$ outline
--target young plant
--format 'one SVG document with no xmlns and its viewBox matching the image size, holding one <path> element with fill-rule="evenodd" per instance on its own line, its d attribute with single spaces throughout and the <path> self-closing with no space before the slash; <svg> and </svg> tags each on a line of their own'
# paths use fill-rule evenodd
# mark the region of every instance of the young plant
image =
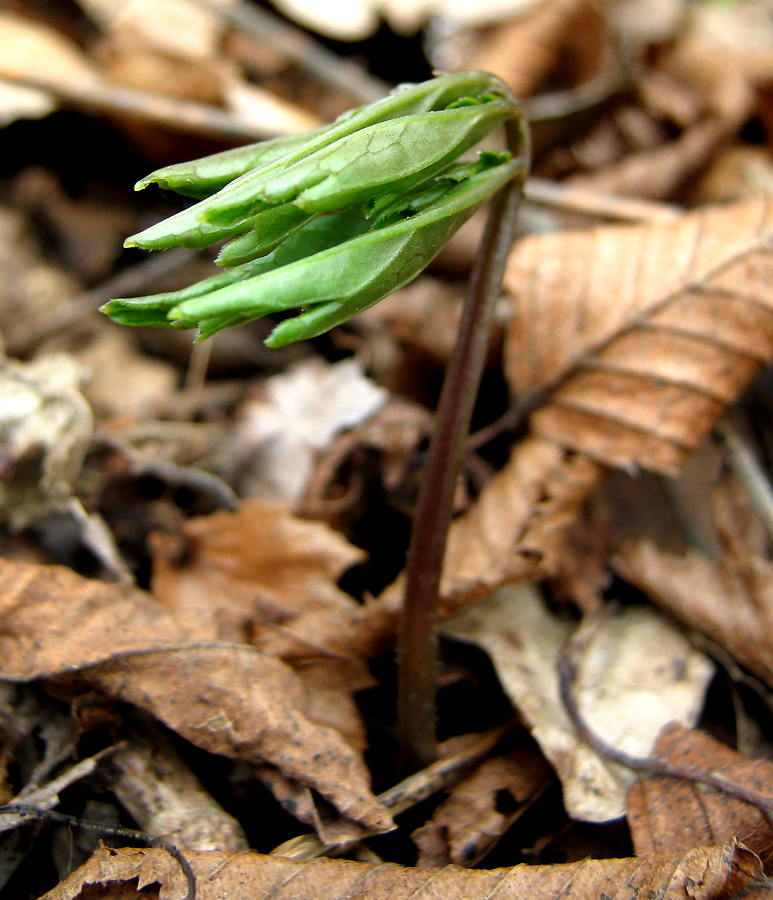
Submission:
<svg viewBox="0 0 773 900">
<path fill-rule="evenodd" d="M 216 261 L 224 271 L 184 290 L 107 302 L 101 310 L 120 324 L 197 329 L 197 342 L 225 328 L 270 314 L 297 312 L 276 326 L 265 343 L 273 348 L 320 335 L 380 301 L 418 275 L 469 217 L 492 197 L 491 210 L 442 394 L 409 548 L 404 611 L 399 641 L 398 738 L 405 765 L 418 767 L 432 761 L 435 751 L 436 614 L 440 577 L 455 485 L 484 362 L 489 331 L 528 165 L 528 133 L 517 103 L 505 85 L 492 75 L 474 72 L 439 76 L 423 84 L 401 86 L 382 100 L 342 116 L 331 125 L 307 134 L 264 142 L 158 170 L 136 184 L 139 190 L 153 183 L 199 200 L 195 205 L 128 239 L 126 245 L 155 250 L 179 246 L 197 249 L 226 239 Z M 463 156 L 499 125 L 505 125 L 507 152 L 482 151 L 473 160 Z"/>
</svg>

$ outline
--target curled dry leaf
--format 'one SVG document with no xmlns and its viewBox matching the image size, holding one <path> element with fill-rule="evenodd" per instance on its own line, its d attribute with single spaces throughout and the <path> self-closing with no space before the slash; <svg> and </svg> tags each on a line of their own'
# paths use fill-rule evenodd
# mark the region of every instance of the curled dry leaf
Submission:
<svg viewBox="0 0 773 900">
<path fill-rule="evenodd" d="M 528 585 L 501 588 L 491 598 L 460 614 L 442 628 L 446 634 L 478 645 L 489 653 L 504 689 L 529 724 L 536 741 L 556 769 L 563 786 L 565 806 L 571 816 L 581 821 L 604 822 L 625 814 L 625 794 L 636 775 L 600 757 L 578 738 L 559 695 L 558 661 L 575 627 L 548 612 L 536 591 Z M 583 647 L 574 688 L 581 714 L 593 732 L 603 736 L 608 743 L 636 757 L 648 756 L 662 727 L 673 719 L 691 725 L 696 722 L 713 668 L 707 657 L 692 648 L 681 632 L 662 617 L 645 608 L 632 608 L 587 624 L 579 634 Z"/>
<path fill-rule="evenodd" d="M 541 395 L 547 402 L 531 418 L 532 429 L 538 434 L 586 454 L 599 461 L 629 469 L 643 467 L 673 475 L 726 407 L 773 356 L 773 300 L 770 251 L 773 207 L 763 198 L 688 214 L 672 223 L 594 229 L 586 232 L 530 237 L 519 244 L 510 258 L 505 278 L 506 289 L 513 299 L 513 319 L 506 337 L 505 358 L 507 380 L 517 396 L 528 400 Z"/>
<path fill-rule="evenodd" d="M 735 841 L 720 846 L 694 849 L 683 854 L 632 859 L 588 860 L 572 864 L 471 871 L 452 866 L 440 869 L 418 870 L 391 864 L 376 865 L 333 859 L 317 859 L 307 863 L 252 853 L 230 854 L 214 852 L 186 854 L 196 876 L 198 900 L 284 900 L 309 897 L 330 900 L 366 896 L 375 900 L 407 900 L 421 896 L 461 900 L 519 900 L 536 897 L 553 900 L 570 895 L 584 900 L 636 900 L 642 896 L 670 900 L 727 900 L 762 876 L 758 857 Z M 127 897 L 127 882 L 134 882 L 138 891 L 150 885 L 159 885 L 162 900 L 182 900 L 187 889 L 179 865 L 161 850 L 101 848 L 86 864 L 39 900 L 73 900 L 84 895 L 88 885 L 99 885 L 99 896 L 107 900 Z"/>
<path fill-rule="evenodd" d="M 305 612 L 323 610 L 342 616 L 358 608 L 354 600 L 337 587 L 336 582 L 349 567 L 363 560 L 365 554 L 348 543 L 342 536 L 323 524 L 298 519 L 282 504 L 249 499 L 234 513 L 223 511 L 182 523 L 179 536 L 154 535 L 152 592 L 190 634 L 201 640 L 229 640 L 249 643 L 249 637 L 259 638 L 262 631 L 280 629 Z"/>
<path fill-rule="evenodd" d="M 662 552 L 650 543 L 642 542 L 627 547 L 615 556 L 613 564 L 622 577 L 643 591 L 655 602 L 664 607 L 689 625 L 704 633 L 773 687 L 773 564 L 761 558 L 749 557 L 743 563 L 727 561 L 716 563 L 693 551 L 681 556 Z"/>
<path fill-rule="evenodd" d="M 773 861 L 773 825 L 769 816 L 753 805 L 685 779 L 646 777 L 636 782 L 629 791 L 627 815 L 636 852 L 640 856 L 664 851 L 675 852 L 724 841 L 736 837 L 758 854 L 766 867 Z M 702 732 L 686 730 L 675 723 L 662 729 L 652 755 L 681 767 L 692 766 L 696 769 L 718 775 L 729 785 L 751 790 L 773 801 L 773 763 L 767 760 L 746 758 Z"/>
<path fill-rule="evenodd" d="M 430 821 L 415 831 L 412 836 L 420 851 L 418 866 L 424 868 L 453 864 L 470 867 L 478 863 L 495 845 L 499 839 L 536 797 L 540 796 L 552 777 L 551 769 L 542 756 L 532 750 L 519 749 L 486 761 L 470 776 L 453 789 L 448 799 L 437 808 Z"/>
<path fill-rule="evenodd" d="M 27 681 L 77 672 L 90 683 L 145 710 L 192 743 L 212 753 L 272 765 L 289 778 L 314 789 L 345 816 L 373 833 L 390 829 L 392 819 L 371 793 L 367 771 L 360 758 L 337 732 L 314 723 L 304 714 L 304 688 L 289 666 L 250 647 L 236 644 L 196 644 L 188 638 L 175 617 L 149 596 L 133 588 L 88 581 L 66 569 L 0 562 L 0 677 L 12 681 Z"/>
</svg>

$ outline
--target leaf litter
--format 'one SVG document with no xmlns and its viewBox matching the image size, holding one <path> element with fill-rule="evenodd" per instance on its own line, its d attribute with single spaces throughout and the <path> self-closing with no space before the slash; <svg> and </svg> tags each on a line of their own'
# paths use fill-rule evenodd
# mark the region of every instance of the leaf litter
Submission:
<svg viewBox="0 0 773 900">
<path fill-rule="evenodd" d="M 611 10 L 575 0 L 553 0 L 495 12 L 479 27 L 443 5 L 438 23 L 425 30 L 426 68 L 490 67 L 518 87 L 534 127 L 536 174 L 552 180 L 551 207 L 528 205 L 509 263 L 465 472 L 458 494 L 441 587 L 444 657 L 441 729 L 446 736 L 482 731 L 480 754 L 401 780 L 392 760 L 392 651 L 401 609 L 404 549 L 440 376 L 448 354 L 472 238 L 465 236 L 416 283 L 325 341 L 266 358 L 258 325 L 221 339 L 205 377 L 183 334 L 116 336 L 90 319 L 115 277 L 131 276 L 135 293 L 184 285 L 186 266 L 156 272 L 118 256 L 115 231 L 149 216 L 124 190 L 142 171 L 217 148 L 327 122 L 379 85 L 370 73 L 328 53 L 323 82 L 308 73 L 319 48 L 312 33 L 269 18 L 256 31 L 251 4 L 123 3 L 83 0 L 42 14 L 26 1 L 0 10 L 0 31 L 10 49 L 1 63 L 0 120 L 48 115 L 7 133 L 20 145 L 0 174 L 9 199 L 0 216 L 0 258 L 9 275 L 0 291 L 0 328 L 6 352 L 0 421 L 0 679 L 19 701 L 0 704 L 0 784 L 3 798 L 88 810 L 95 799 L 150 833 L 171 835 L 194 867 L 200 897 L 403 895 L 632 897 L 641 894 L 711 898 L 768 892 L 756 854 L 770 863 L 769 820 L 742 792 L 768 797 L 770 755 L 770 542 L 751 503 L 737 499 L 698 526 L 713 475 L 701 467 L 691 490 L 669 487 L 729 407 L 767 478 L 773 442 L 764 400 L 771 357 L 770 226 L 764 174 L 770 139 L 773 48 L 751 1 L 734 5 L 732 24 L 711 6 Z M 162 850 L 103 849 L 60 884 L 37 863 L 54 841 L 8 830 L 0 845 L 1 897 L 184 896 L 183 874 Z M 574 691 L 585 726 L 621 752 L 716 774 L 737 796 L 694 779 L 660 776 L 610 762 L 586 747 L 562 705 L 557 674 L 568 641 L 578 654 Z M 622 528 L 598 499 L 598 488 L 614 466 L 644 485 Z M 54 154 L 62 106 L 83 131 L 81 170 Z M 706 654 L 690 644 L 677 621 L 709 638 L 701 644 L 738 682 L 724 693 Z M 392 82 L 416 80 L 400 44 L 387 51 Z M 406 29 L 421 27 L 427 6 L 383 13 Z M 577 534 L 604 535 L 585 568 L 578 558 Z M 321 851 L 382 858 L 375 866 L 341 859 L 307 860 Z M 719 178 L 713 162 L 737 153 L 739 172 Z M 27 713 L 44 691 L 52 725 Z M 585 860 L 589 828 L 607 858 Z M 686 552 L 660 546 L 663 521 Z M 736 64 L 716 66 L 720 45 Z M 742 723 L 752 724 L 756 740 L 742 741 Z M 90 297 L 82 284 L 108 278 Z M 549 787 L 557 773 L 564 804 Z"/>
</svg>

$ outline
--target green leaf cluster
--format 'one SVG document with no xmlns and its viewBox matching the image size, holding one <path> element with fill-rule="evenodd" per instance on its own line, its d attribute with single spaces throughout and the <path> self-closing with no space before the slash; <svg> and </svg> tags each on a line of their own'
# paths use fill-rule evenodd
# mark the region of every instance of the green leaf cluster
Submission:
<svg viewBox="0 0 773 900">
<path fill-rule="evenodd" d="M 523 167 L 507 153 L 482 152 L 474 161 L 459 160 L 497 126 L 517 115 L 517 105 L 501 81 L 482 72 L 440 76 L 425 83 L 400 87 L 383 100 L 347 114 L 329 126 L 307 134 L 264 142 L 156 171 L 137 184 L 139 190 L 153 183 L 200 200 L 193 206 L 128 239 L 125 245 L 157 250 L 180 246 L 196 249 L 227 239 L 216 261 L 225 271 L 182 291 L 110 301 L 101 310 L 121 324 L 199 329 L 197 340 L 203 340 L 223 328 L 300 307 L 301 313 L 279 324 L 266 343 L 275 347 L 321 334 L 364 310 L 416 277 L 471 214 Z"/>
</svg>

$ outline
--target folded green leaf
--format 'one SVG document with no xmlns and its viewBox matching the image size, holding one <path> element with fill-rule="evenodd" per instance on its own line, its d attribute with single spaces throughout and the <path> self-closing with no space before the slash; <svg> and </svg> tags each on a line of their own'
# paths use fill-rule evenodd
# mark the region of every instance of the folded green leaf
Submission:
<svg viewBox="0 0 773 900">
<path fill-rule="evenodd" d="M 476 105 L 406 117 L 367 127 L 320 150 L 279 172 L 266 175 L 257 172 L 241 181 L 237 190 L 232 186 L 210 199 L 219 201 L 202 210 L 208 222 L 224 225 L 236 223 L 257 212 L 260 206 L 291 202 L 308 213 L 332 211 L 353 203 L 361 203 L 382 193 L 411 189 L 441 171 L 478 142 L 513 113 L 513 105 L 509 101 L 497 100 Z"/>
<path fill-rule="evenodd" d="M 359 170 L 373 178 L 373 158 L 363 149 L 368 138 L 359 137 L 363 130 L 387 126 L 387 131 L 373 134 L 373 141 L 394 142 L 395 147 L 379 152 L 388 168 L 375 182 L 379 190 L 390 191 L 389 184 L 416 184 L 436 173 L 453 154 L 450 146 L 455 144 L 457 157 L 515 111 L 513 102 L 496 98 L 509 96 L 506 88 L 496 77 L 480 73 L 442 76 L 424 84 L 399 89 L 384 100 L 348 114 L 330 127 L 297 144 L 294 137 L 291 151 L 245 173 L 199 203 L 129 238 L 124 246 L 164 250 L 178 245 L 196 250 L 220 240 L 251 230 L 251 217 L 262 210 L 294 198 L 293 191 L 299 192 L 325 181 L 325 185 L 298 202 L 307 212 L 335 209 L 354 201 L 345 199 L 347 185 L 351 190 L 352 182 L 338 166 L 345 167 L 359 157 Z M 422 172 L 422 134 L 427 135 L 436 127 L 443 130 L 449 145 L 445 154 L 438 150 L 440 139 L 429 141 L 435 146 L 426 172 Z M 405 132 L 400 126 L 412 118 L 422 120 Z M 415 112 L 428 105 L 437 112 Z M 270 197 L 261 196 L 265 187 L 272 193 Z M 401 171 L 407 164 L 413 172 Z"/>
<path fill-rule="evenodd" d="M 362 208 L 316 218 L 283 242 L 273 253 L 198 285 L 195 296 L 181 292 L 134 300 L 110 301 L 102 310 L 123 324 L 145 324 L 151 315 L 157 325 L 163 312 L 170 327 L 189 327 L 198 323 L 200 340 L 229 325 L 297 307 L 305 308 L 301 314 L 278 325 L 266 343 L 273 348 L 321 334 L 378 302 L 417 275 L 470 215 L 520 169 L 506 154 L 485 153 L 477 163 L 455 165 L 449 174 L 407 196 L 396 198 L 381 211 L 375 223 L 367 219 Z M 369 231 L 353 238 L 349 235 L 370 227 Z"/>
<path fill-rule="evenodd" d="M 139 181 L 135 189 L 140 190 L 154 183 L 187 196 L 201 199 L 214 193 L 236 178 L 256 168 L 264 166 L 300 149 L 301 153 L 295 155 L 293 161 L 363 127 L 398 117 L 444 109 L 465 97 L 476 97 L 487 92 L 494 92 L 507 97 L 507 90 L 498 79 L 488 73 L 468 72 L 439 76 L 426 82 L 399 86 L 382 100 L 362 108 L 347 112 L 330 125 L 310 132 L 257 143 L 212 155 L 201 159 L 165 167 L 154 172 Z"/>
</svg>

